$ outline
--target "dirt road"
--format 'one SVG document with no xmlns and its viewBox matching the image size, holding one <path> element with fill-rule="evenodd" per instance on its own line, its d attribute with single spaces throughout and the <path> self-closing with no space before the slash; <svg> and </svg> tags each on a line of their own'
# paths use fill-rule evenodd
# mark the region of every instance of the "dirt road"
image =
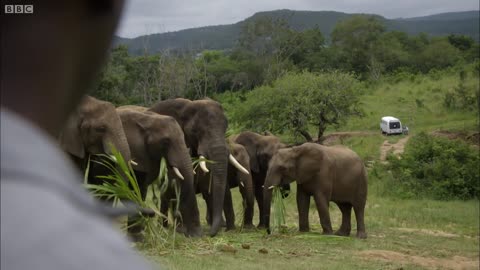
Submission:
<svg viewBox="0 0 480 270">
<path fill-rule="evenodd" d="M 396 143 L 392 144 L 387 141 L 386 139 L 380 147 L 380 153 L 381 151 L 380 157 L 380 161 L 384 163 L 386 162 L 386 159 L 389 152 L 393 151 L 393 154 L 396 155 L 402 154 L 404 151 L 405 146 L 410 137 L 411 136 L 405 136 L 407 137 L 401 139 Z"/>
</svg>

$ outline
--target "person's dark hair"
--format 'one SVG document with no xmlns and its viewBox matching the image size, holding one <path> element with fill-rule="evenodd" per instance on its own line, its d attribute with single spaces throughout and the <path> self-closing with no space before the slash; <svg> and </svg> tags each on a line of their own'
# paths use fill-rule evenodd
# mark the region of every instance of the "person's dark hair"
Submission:
<svg viewBox="0 0 480 270">
<path fill-rule="evenodd" d="M 115 0 L 88 0 L 88 9 L 94 17 L 95 16 L 102 16 L 112 12 L 113 8 L 113 2 L 111 2 Z"/>
</svg>

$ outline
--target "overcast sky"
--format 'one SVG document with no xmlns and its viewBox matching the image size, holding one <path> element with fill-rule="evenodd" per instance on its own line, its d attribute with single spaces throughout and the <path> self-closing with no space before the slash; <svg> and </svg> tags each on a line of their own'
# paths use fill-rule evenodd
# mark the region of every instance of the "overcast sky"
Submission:
<svg viewBox="0 0 480 270">
<path fill-rule="evenodd" d="M 387 18 L 412 17 L 428 15 L 438 13 L 456 11 L 479 10 L 479 0 L 340 0 L 334 1 L 328 0 L 199 0 L 128 0 L 121 24 L 117 32 L 120 37 L 135 37 L 141 35 L 165 32 L 203 26 L 223 24 L 231 24 L 242 20 L 252 15 L 256 12 L 280 9 L 303 10 L 310 10 L 317 11 L 330 10 L 351 13 L 372 13 L 381 15 Z"/>
</svg>

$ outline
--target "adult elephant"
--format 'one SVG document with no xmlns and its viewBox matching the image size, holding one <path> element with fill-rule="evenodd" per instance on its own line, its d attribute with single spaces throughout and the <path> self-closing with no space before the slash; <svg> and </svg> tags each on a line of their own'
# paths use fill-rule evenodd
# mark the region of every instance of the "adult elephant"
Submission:
<svg viewBox="0 0 480 270">
<path fill-rule="evenodd" d="M 60 144 L 63 149 L 71 155 L 73 159 L 80 169 L 84 169 L 86 164 L 88 154 L 111 154 L 109 145 L 111 144 L 121 153 L 125 160 L 131 161 L 131 154 L 121 121 L 115 109 L 114 105 L 109 102 L 99 100 L 90 96 L 85 96 L 66 124 L 59 137 Z"/>
<path fill-rule="evenodd" d="M 224 198 L 227 185 L 227 167 L 229 156 L 229 152 L 225 140 L 225 134 L 228 123 L 222 107 L 219 103 L 209 99 L 191 101 L 187 99 L 178 98 L 169 100 L 159 101 L 148 110 L 156 113 L 171 116 L 175 118 L 182 128 L 185 136 L 185 141 L 191 150 L 193 155 L 213 161 L 208 167 L 204 161 L 199 164 L 204 172 L 212 171 L 212 191 L 209 197 L 210 203 L 213 207 L 212 212 L 212 225 L 210 229 L 210 235 L 215 236 L 218 232 L 221 226 Z"/>
<path fill-rule="evenodd" d="M 132 156 L 137 165 L 132 166 L 136 174 L 143 200 L 145 198 L 148 186 L 157 178 L 159 174 L 161 158 L 165 158 L 169 166 L 179 180 L 175 182 L 180 187 L 180 211 L 185 229 L 184 232 L 187 236 L 201 236 L 201 231 L 198 208 L 194 188 L 193 168 L 189 152 L 184 140 L 184 135 L 180 127 L 175 119 L 169 116 L 159 115 L 152 112 L 140 112 L 127 107 L 118 107 L 117 111 L 123 125 Z M 129 231 L 133 234 L 138 233 L 142 228 L 138 226 Z"/>
<path fill-rule="evenodd" d="M 246 131 L 232 137 L 232 141 L 241 145 L 245 148 L 249 156 L 250 164 L 250 168 L 254 189 L 255 196 L 259 210 L 259 222 L 258 227 L 261 228 L 265 226 L 264 220 L 263 193 L 263 187 L 269 166 L 269 162 L 273 155 L 280 149 L 286 147 L 286 145 L 282 143 L 278 137 L 271 135 L 261 135 L 250 131 Z M 253 207 L 251 210 L 251 215 L 245 216 L 244 224 L 248 227 L 253 226 Z M 281 187 L 285 190 L 289 190 L 289 185 L 287 183 Z"/>
<path fill-rule="evenodd" d="M 265 183 L 264 189 L 265 225 L 269 228 L 270 207 L 272 194 L 272 187 L 285 183 L 289 183 L 296 179 L 297 185 L 297 204 L 299 216 L 299 231 L 309 231 L 308 215 L 310 203 L 310 196 L 314 197 L 324 235 L 333 233 L 329 212 L 329 201 L 336 202 L 342 213 L 342 225 L 335 234 L 345 236 L 350 235 L 351 227 L 351 210 L 353 206 L 357 223 L 357 238 L 367 238 L 364 222 L 364 211 L 367 195 L 367 179 L 366 170 L 360 157 L 354 151 L 342 146 L 329 147 L 313 143 L 305 143 L 305 144 L 286 149 L 279 150 L 272 158 Z"/>
<path fill-rule="evenodd" d="M 224 207 L 224 212 L 227 230 L 235 229 L 235 217 L 232 198 L 230 189 L 238 186 L 243 200 L 244 217 L 243 219 L 244 223 L 243 226 L 247 228 L 252 227 L 253 225 L 244 222 L 252 219 L 254 200 L 252 178 L 250 172 L 250 163 L 248 154 L 246 150 L 243 146 L 232 141 L 228 141 L 228 144 L 230 152 L 235 159 L 228 164 L 227 173 L 227 185 L 225 193 Z M 208 199 L 208 195 L 210 192 L 210 173 L 206 173 L 197 167 L 197 172 L 195 177 L 196 181 L 197 193 L 201 193 L 207 204 L 207 221 L 210 225 L 213 220 L 210 219 L 213 207 Z"/>
</svg>

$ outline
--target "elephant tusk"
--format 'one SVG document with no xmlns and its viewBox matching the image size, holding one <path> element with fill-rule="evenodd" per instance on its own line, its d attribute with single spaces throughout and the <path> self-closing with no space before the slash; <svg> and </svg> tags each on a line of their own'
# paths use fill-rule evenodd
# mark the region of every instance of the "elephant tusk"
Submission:
<svg viewBox="0 0 480 270">
<path fill-rule="evenodd" d="M 269 189 L 273 189 L 275 187 L 273 185 L 268 188 Z"/>
<path fill-rule="evenodd" d="M 206 166 L 206 162 L 204 161 L 205 157 L 201 155 L 200 155 L 199 159 L 200 157 L 201 161 L 199 163 L 201 169 L 206 173 L 210 172 L 209 171 Z"/>
<path fill-rule="evenodd" d="M 245 174 L 249 175 L 248 169 L 247 171 L 236 159 L 235 159 L 233 155 L 230 154 L 229 156 L 229 160 L 232 165 L 240 171 Z"/>
<path fill-rule="evenodd" d="M 130 163 L 135 166 L 138 166 L 138 163 L 133 160 L 130 160 Z"/>
<path fill-rule="evenodd" d="M 243 187 L 245 187 L 243 182 L 240 182 L 240 185 Z"/>
<path fill-rule="evenodd" d="M 194 169 L 193 171 L 193 175 L 196 175 L 196 171 Z"/>
<path fill-rule="evenodd" d="M 173 170 L 178 177 L 182 180 L 184 180 L 184 179 L 183 175 L 182 175 L 177 167 L 173 167 Z"/>
</svg>

